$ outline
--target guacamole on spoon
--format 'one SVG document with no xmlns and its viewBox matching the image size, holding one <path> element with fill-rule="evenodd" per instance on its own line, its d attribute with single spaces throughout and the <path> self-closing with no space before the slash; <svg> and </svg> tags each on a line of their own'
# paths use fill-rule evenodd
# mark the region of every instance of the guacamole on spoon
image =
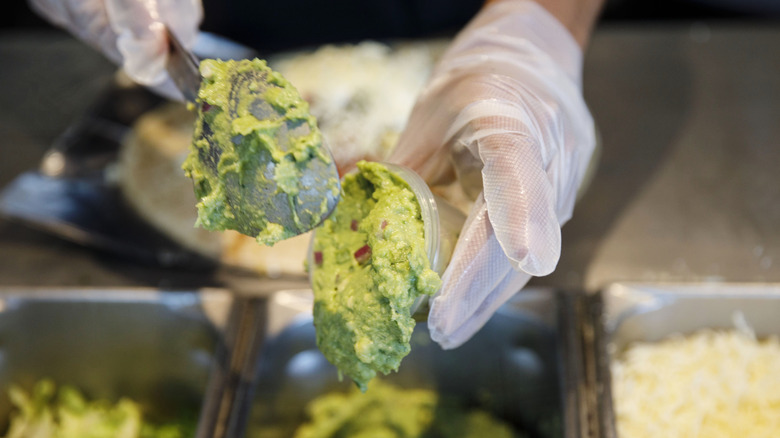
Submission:
<svg viewBox="0 0 780 438">
<path fill-rule="evenodd" d="M 195 106 L 198 115 L 192 146 L 183 167 L 187 176 L 192 178 L 198 200 L 198 225 L 209 230 L 232 229 L 256 238 L 260 243 L 268 245 L 310 230 L 322 222 L 338 201 L 339 181 L 335 165 L 307 104 L 292 85 L 278 73 L 270 69 L 262 59 L 233 61 L 203 60 L 200 65 L 202 80 Z"/>
</svg>

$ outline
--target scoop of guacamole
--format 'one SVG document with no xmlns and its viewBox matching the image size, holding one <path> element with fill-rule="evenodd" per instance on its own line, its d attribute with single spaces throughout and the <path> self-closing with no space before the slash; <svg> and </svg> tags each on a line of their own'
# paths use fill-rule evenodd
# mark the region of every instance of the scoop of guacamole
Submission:
<svg viewBox="0 0 780 438">
<path fill-rule="evenodd" d="M 197 420 L 195 417 L 161 425 L 153 424 L 148 421 L 141 405 L 131 399 L 123 398 L 115 403 L 107 400 L 90 400 L 74 387 L 66 385 L 57 388 L 53 381 L 44 379 L 37 382 L 32 391 L 28 393 L 15 385 L 11 385 L 8 394 L 13 407 L 10 416 L 8 429 L 2 438 L 154 438 L 179 438 L 192 437 L 196 434 Z"/>
<path fill-rule="evenodd" d="M 371 382 L 369 391 L 362 393 L 356 389 L 349 393 L 330 393 L 316 399 L 306 407 L 310 421 L 297 429 L 295 438 L 361 438 L 505 438 L 520 437 L 509 425 L 485 411 L 477 409 L 470 410 L 451 400 L 443 400 L 436 392 L 425 389 L 403 389 L 378 381 Z"/>
<path fill-rule="evenodd" d="M 411 308 L 416 298 L 423 294 L 433 294 L 440 288 L 441 281 L 437 273 L 431 269 L 426 249 L 423 224 L 418 201 L 407 183 L 380 163 L 358 162 L 357 173 L 347 175 L 343 180 L 341 200 L 334 212 L 315 233 L 313 248 L 312 284 L 314 293 L 314 322 L 318 347 L 329 361 L 365 391 L 368 382 L 379 372 L 385 374 L 398 369 L 401 361 L 410 351 L 410 340 L 415 324 L 411 314 Z"/>
<path fill-rule="evenodd" d="M 200 66 L 202 80 L 195 106 L 198 115 L 191 150 L 182 167 L 188 177 L 192 178 L 198 200 L 198 225 L 209 230 L 232 229 L 257 238 L 260 243 L 269 245 L 309 230 L 321 222 L 328 212 L 328 201 L 321 193 L 323 186 L 335 196 L 338 192 L 338 178 L 328 181 L 311 181 L 311 171 L 305 178 L 304 170 L 333 164 L 329 154 L 323 153 L 322 136 L 307 104 L 292 85 L 278 73 L 270 69 L 262 59 L 233 61 L 203 60 Z M 315 191 L 314 202 L 305 201 L 306 194 Z"/>
</svg>

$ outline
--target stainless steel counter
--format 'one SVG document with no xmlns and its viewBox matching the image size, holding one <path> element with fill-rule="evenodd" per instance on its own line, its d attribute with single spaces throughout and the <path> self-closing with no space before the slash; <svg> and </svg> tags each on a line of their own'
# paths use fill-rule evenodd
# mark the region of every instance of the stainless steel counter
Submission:
<svg viewBox="0 0 780 438">
<path fill-rule="evenodd" d="M 537 283 L 594 289 L 616 280 L 666 281 L 778 281 L 780 271 L 780 151 L 780 27 L 710 26 L 698 24 L 669 27 L 610 28 L 599 31 L 586 58 L 585 93 L 603 137 L 603 153 L 597 174 L 563 233 L 563 254 L 557 272 Z"/>
<path fill-rule="evenodd" d="M 597 32 L 586 58 L 584 88 L 603 140 L 599 167 L 572 220 L 563 229 L 563 256 L 555 274 L 532 281 L 538 285 L 593 289 L 616 280 L 656 281 L 679 280 L 780 281 L 780 174 L 775 169 L 780 160 L 780 27 L 730 25 L 714 26 L 680 24 L 666 27 L 602 28 Z M 31 35 L 0 34 L 0 58 L 5 62 L 0 78 L 5 86 L 0 101 L 0 187 L 5 185 L 18 174 L 36 166 L 53 139 L 77 117 L 112 76 L 113 67 L 89 49 L 59 33 Z M 29 285 L 144 285 L 170 287 L 218 285 L 231 275 L 222 271 L 196 272 L 143 266 L 74 245 L 13 223 L 0 221 L 0 284 Z"/>
</svg>

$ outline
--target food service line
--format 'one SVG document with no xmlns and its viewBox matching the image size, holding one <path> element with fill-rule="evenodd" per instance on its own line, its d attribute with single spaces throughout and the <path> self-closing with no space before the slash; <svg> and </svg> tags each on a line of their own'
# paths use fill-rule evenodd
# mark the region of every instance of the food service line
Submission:
<svg viewBox="0 0 780 438">
<path fill-rule="evenodd" d="M 780 186 L 774 164 L 780 161 L 776 121 L 780 112 L 780 81 L 773 72 L 780 70 L 780 55 L 771 49 L 780 42 L 780 32 L 770 27 L 710 26 L 697 24 L 643 29 L 609 28 L 599 31 L 585 60 L 585 93 L 603 137 L 603 150 L 597 173 L 571 221 L 563 230 L 564 251 L 557 272 L 534 283 L 568 289 L 597 289 L 617 280 L 718 282 L 723 281 L 780 282 L 780 234 L 774 225 L 780 220 Z M 0 223 L 0 251 L 4 262 L 0 269 L 0 283 L 7 285 L 132 285 L 169 287 L 235 282 L 234 277 L 218 269 L 215 276 L 129 265 L 29 230 L 17 224 L 4 221 Z M 11 114 L 11 100 L 2 105 L 3 130 L 29 148 L 18 154 L 4 153 L 1 178 L 4 185 L 15 175 L 36 165 L 51 138 L 43 138 L 40 132 L 60 133 L 51 127 L 36 131 L 42 121 L 31 121 L 39 103 L 21 104 L 21 113 Z M 53 42 L 77 63 L 84 58 L 110 76 L 111 69 L 56 36 L 5 35 L 6 42 L 0 50 L 16 56 Z M 12 84 L 27 72 L 22 62 L 4 73 Z M 67 110 L 59 109 L 61 120 L 68 120 L 70 108 L 85 104 L 78 101 Z M 239 288 L 254 288 L 254 279 L 236 282 Z M 58 90 L 55 77 L 48 77 L 50 90 Z M 3 151 L 19 148 L 9 144 L 2 144 Z M 14 99 L 10 89 L 5 99 Z M 56 124 L 54 117 L 46 123 Z"/>
</svg>

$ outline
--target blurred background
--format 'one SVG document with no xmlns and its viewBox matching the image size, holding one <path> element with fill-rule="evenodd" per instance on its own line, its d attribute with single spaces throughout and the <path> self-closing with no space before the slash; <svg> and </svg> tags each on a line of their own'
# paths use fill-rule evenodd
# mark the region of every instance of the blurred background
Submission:
<svg viewBox="0 0 780 438">
<path fill-rule="evenodd" d="M 205 18 L 201 29 L 221 34 L 261 50 L 273 51 L 328 42 L 352 42 L 368 38 L 411 38 L 455 31 L 474 15 L 481 4 L 482 0 L 464 0 L 457 2 L 442 0 L 379 2 L 366 2 L 358 0 L 340 0 L 326 5 L 302 0 L 279 2 L 258 1 L 222 2 L 215 0 L 204 0 Z M 777 20 L 780 15 L 780 4 L 771 0 L 662 0 L 658 1 L 612 0 L 605 5 L 601 21 L 603 25 L 666 21 L 712 20 L 725 21 L 735 20 L 768 21 Z M 0 20 L 0 28 L 5 30 L 50 28 L 48 24 L 33 13 L 24 1 L 15 1 L 10 3 Z M 291 20 L 278 18 L 295 16 L 295 32 L 291 31 Z"/>
</svg>

